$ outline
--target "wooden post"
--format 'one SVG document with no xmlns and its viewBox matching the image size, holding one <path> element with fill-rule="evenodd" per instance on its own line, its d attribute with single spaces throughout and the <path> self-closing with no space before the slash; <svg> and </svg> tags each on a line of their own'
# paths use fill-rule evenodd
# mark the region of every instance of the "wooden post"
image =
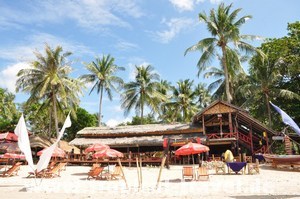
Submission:
<svg viewBox="0 0 300 199">
<path fill-rule="evenodd" d="M 118 157 L 118 163 L 120 167 L 122 175 L 126 185 L 127 190 L 128 189 L 128 185 L 126 179 L 123 169 L 120 159 Z"/>
<path fill-rule="evenodd" d="M 230 111 L 228 117 L 229 115 L 229 127 L 230 133 L 233 133 L 232 118 L 232 115 Z"/>
<path fill-rule="evenodd" d="M 137 171 L 138 177 L 138 181 L 139 189 L 141 187 L 140 176 L 139 168 L 139 164 L 138 157 L 136 157 L 136 161 Z"/>
<path fill-rule="evenodd" d="M 204 113 L 202 116 L 202 123 L 203 133 L 205 136 L 206 133 L 205 128 L 205 124 Z"/>
<path fill-rule="evenodd" d="M 166 156 L 164 156 L 161 163 L 161 167 L 160 168 L 158 177 L 156 187 L 157 190 L 159 184 L 162 171 L 163 168 L 165 164 L 166 158 Z"/>
<path fill-rule="evenodd" d="M 140 174 L 140 183 L 142 189 L 142 180 L 143 182 L 142 177 L 142 158 L 140 158 L 140 164 L 139 168 Z"/>
<path fill-rule="evenodd" d="M 250 133 L 251 147 L 251 154 L 252 156 L 254 151 L 253 148 L 253 136 L 252 127 L 252 123 L 250 127 L 250 132 L 248 133 Z"/>
</svg>

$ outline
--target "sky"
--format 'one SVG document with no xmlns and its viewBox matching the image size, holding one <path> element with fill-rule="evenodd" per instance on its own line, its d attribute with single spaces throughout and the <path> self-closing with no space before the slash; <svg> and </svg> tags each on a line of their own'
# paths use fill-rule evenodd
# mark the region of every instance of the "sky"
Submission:
<svg viewBox="0 0 300 199">
<path fill-rule="evenodd" d="M 243 8 L 239 16 L 252 15 L 252 19 L 248 20 L 241 28 L 241 34 L 259 35 L 264 38 L 279 38 L 287 35 L 287 24 L 300 20 L 300 0 L 183 0 L 66 0 L 62 1 L 54 0 L 14 0 L 8 1 L 0 0 L 0 87 L 5 88 L 16 95 L 16 103 L 25 102 L 28 98 L 28 94 L 15 92 L 16 73 L 21 69 L 28 67 L 35 58 L 34 51 L 44 53 L 45 43 L 49 44 L 53 49 L 60 44 L 65 52 L 69 51 L 73 53 L 69 58 L 72 63 L 73 71 L 70 76 L 76 79 L 81 75 L 90 73 L 85 69 L 85 64 L 94 61 L 96 57 L 109 54 L 115 58 L 115 65 L 126 67 L 125 71 L 117 74 L 127 82 L 132 81 L 134 77 L 134 71 L 135 65 L 152 65 L 161 78 L 169 81 L 174 85 L 180 80 L 190 79 L 194 81 L 195 85 L 201 82 L 209 84 L 209 80 L 197 75 L 197 69 L 196 65 L 201 52 L 193 52 L 184 56 L 185 50 L 202 39 L 210 36 L 204 24 L 198 20 L 198 13 L 203 12 L 209 13 L 212 8 L 217 8 L 218 4 L 223 2 L 227 5 L 233 2 L 233 9 Z M 130 121 L 135 112 L 134 110 L 126 117 L 120 106 L 120 98 L 118 94 L 114 94 L 113 101 L 109 101 L 105 95 L 103 103 L 103 121 L 112 126 L 125 121 Z M 99 106 L 99 95 L 95 92 L 88 94 L 91 88 L 88 84 L 80 99 L 80 106 L 91 113 L 97 113 Z M 258 41 L 250 44 L 258 46 L 262 41 Z M 212 62 L 217 66 L 219 62 Z"/>
</svg>

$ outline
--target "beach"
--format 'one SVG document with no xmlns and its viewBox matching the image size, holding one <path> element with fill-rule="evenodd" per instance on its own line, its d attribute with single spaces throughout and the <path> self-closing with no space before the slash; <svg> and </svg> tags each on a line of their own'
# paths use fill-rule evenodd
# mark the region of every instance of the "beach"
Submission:
<svg viewBox="0 0 300 199">
<path fill-rule="evenodd" d="M 164 168 L 158 185 L 157 187 L 157 181 L 159 173 L 159 167 L 142 167 L 142 183 L 140 187 L 139 184 L 137 170 L 135 167 L 123 167 L 128 187 L 124 180 L 87 180 L 87 173 L 91 167 L 87 166 L 67 166 L 65 171 L 61 171 L 61 177 L 49 179 L 44 179 L 26 178 L 30 169 L 28 166 L 22 166 L 17 176 L 0 178 L 0 190 L 2 198 L 29 198 L 33 199 L 64 198 L 73 198 L 77 199 L 90 198 L 142 198 L 148 199 L 153 198 L 300 198 L 299 188 L 300 184 L 299 178 L 300 172 L 292 170 L 275 170 L 266 165 L 261 165 L 260 174 L 249 175 L 247 174 L 220 174 L 216 175 L 214 170 L 209 170 L 209 181 L 202 181 L 182 180 L 182 166 L 172 166 L 168 169 Z"/>
</svg>

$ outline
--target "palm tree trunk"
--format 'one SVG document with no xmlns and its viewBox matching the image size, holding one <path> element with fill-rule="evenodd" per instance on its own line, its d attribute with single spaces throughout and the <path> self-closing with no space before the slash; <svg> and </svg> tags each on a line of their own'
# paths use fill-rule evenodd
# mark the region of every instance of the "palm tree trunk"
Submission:
<svg viewBox="0 0 300 199">
<path fill-rule="evenodd" d="M 227 102 L 231 103 L 232 99 L 232 97 L 230 91 L 229 80 L 229 76 L 227 64 L 226 55 L 226 51 L 225 46 L 222 46 L 222 55 L 223 53 L 222 59 L 222 63 L 224 72 L 225 80 L 225 90 L 227 101 Z"/>
<path fill-rule="evenodd" d="M 145 123 L 143 121 L 143 115 L 144 108 L 143 104 L 144 106 L 143 102 L 144 102 L 143 98 L 143 94 L 142 93 L 140 104 L 141 102 L 141 124 Z"/>
<path fill-rule="evenodd" d="M 101 86 L 100 96 L 99 109 L 98 124 L 99 127 L 101 127 L 102 112 L 102 105 L 103 91 L 103 86 Z"/>
<path fill-rule="evenodd" d="M 267 125 L 271 128 L 272 127 L 271 112 L 269 101 L 269 97 L 267 93 L 265 93 L 266 101 L 267 110 L 268 114 L 269 125 Z"/>
<path fill-rule="evenodd" d="M 55 129 L 57 134 L 57 138 L 59 136 L 58 121 L 57 114 L 56 99 L 56 95 L 55 97 L 53 90 L 52 92 L 53 107 L 53 115 L 55 123 Z"/>
</svg>

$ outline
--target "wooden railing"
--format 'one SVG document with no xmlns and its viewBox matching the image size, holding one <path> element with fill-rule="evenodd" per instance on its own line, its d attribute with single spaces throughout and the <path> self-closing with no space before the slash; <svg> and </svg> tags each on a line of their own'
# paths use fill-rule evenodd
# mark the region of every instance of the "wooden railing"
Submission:
<svg viewBox="0 0 300 199">
<path fill-rule="evenodd" d="M 233 132 L 228 132 L 230 133 L 213 133 L 207 134 L 207 138 L 210 139 L 214 139 L 229 138 L 236 138 L 237 133 Z"/>
</svg>

